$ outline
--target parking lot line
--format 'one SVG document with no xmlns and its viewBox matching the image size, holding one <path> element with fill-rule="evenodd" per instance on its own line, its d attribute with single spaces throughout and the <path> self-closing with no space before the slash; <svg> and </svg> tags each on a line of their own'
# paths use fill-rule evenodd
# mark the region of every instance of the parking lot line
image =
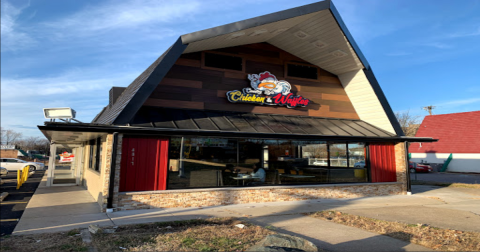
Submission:
<svg viewBox="0 0 480 252">
<path fill-rule="evenodd" d="M 0 219 L 0 222 L 16 222 L 14 221 L 18 222 L 20 220 L 18 219 Z"/>
<path fill-rule="evenodd" d="M 31 192 L 9 192 L 9 194 L 30 194 L 35 193 L 33 191 Z"/>
<path fill-rule="evenodd" d="M 4 205 L 17 204 L 24 204 L 28 203 L 28 201 L 22 202 L 15 202 L 11 201 L 13 202 L 5 201 L 3 202 L 1 202 L 0 205 Z"/>
</svg>

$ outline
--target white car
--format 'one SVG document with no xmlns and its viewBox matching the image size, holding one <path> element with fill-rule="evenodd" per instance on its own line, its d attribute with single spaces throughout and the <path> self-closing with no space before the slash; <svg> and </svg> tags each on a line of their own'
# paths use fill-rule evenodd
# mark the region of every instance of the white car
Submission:
<svg viewBox="0 0 480 252">
<path fill-rule="evenodd" d="M 22 170 L 25 166 L 30 166 L 30 171 L 40 170 L 44 170 L 45 167 L 43 163 L 33 162 L 28 162 L 20 159 L 12 158 L 1 158 L 0 161 L 0 166 L 5 168 L 9 171 L 13 171 Z"/>
<path fill-rule="evenodd" d="M 320 166 L 328 166 L 328 165 L 327 161 L 323 160 L 321 160 L 313 162 L 313 165 Z"/>
<path fill-rule="evenodd" d="M 8 170 L 6 168 L 2 167 L 0 167 L 0 175 L 8 175 Z"/>
</svg>

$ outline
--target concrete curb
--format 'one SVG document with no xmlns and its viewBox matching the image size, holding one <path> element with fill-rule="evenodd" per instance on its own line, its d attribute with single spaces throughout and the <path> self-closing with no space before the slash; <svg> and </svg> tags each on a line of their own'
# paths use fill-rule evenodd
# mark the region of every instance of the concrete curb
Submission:
<svg viewBox="0 0 480 252">
<path fill-rule="evenodd" d="M 1 202 L 8 196 L 8 192 L 3 192 L 2 194 L 1 192 L 0 198 L 0 202 Z"/>
</svg>

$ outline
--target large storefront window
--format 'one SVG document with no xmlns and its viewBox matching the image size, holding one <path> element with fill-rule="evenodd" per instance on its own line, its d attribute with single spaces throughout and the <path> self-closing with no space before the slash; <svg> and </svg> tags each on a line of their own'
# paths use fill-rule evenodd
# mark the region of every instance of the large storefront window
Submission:
<svg viewBox="0 0 480 252">
<path fill-rule="evenodd" d="M 291 185 L 331 183 L 362 182 L 367 182 L 367 168 L 365 164 L 365 143 L 347 143 L 319 141 L 280 140 L 260 139 L 238 139 L 194 137 L 175 137 L 170 140 L 168 183 L 167 188 L 172 189 L 254 186 Z"/>
</svg>

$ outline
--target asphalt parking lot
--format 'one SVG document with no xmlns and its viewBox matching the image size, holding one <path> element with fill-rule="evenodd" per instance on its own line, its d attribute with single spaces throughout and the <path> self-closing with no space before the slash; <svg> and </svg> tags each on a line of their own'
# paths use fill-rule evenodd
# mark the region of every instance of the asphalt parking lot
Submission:
<svg viewBox="0 0 480 252">
<path fill-rule="evenodd" d="M 36 171 L 35 174 L 31 175 L 28 179 L 18 190 L 16 189 L 17 181 L 17 176 L 16 172 L 11 172 L 6 176 L 1 177 L 4 182 L 4 184 L 0 186 L 0 192 L 8 192 L 8 196 L 0 203 L 0 236 L 10 235 L 14 230 L 28 203 L 38 186 L 45 172 L 46 171 Z"/>
<path fill-rule="evenodd" d="M 431 173 L 411 173 L 411 180 L 413 181 L 418 180 L 431 182 L 446 183 L 457 183 L 476 184 L 480 184 L 480 174 L 474 174 L 452 173 L 431 172 L 429 172 Z"/>
</svg>

